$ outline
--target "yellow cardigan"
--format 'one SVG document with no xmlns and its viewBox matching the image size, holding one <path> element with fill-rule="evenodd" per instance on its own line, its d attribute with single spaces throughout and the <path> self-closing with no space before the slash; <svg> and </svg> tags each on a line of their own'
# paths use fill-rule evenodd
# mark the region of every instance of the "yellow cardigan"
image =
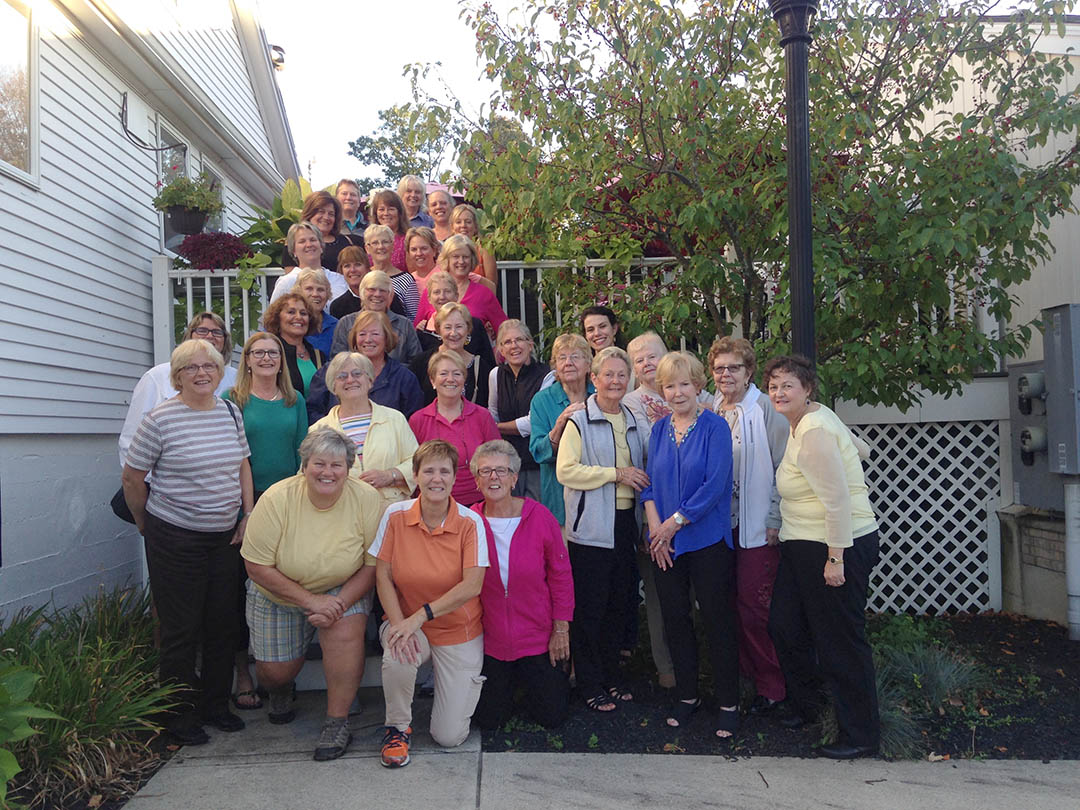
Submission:
<svg viewBox="0 0 1080 810">
<path fill-rule="evenodd" d="M 385 506 L 408 498 L 415 487 L 412 465 L 412 458 L 418 447 L 416 439 L 403 415 L 398 411 L 372 402 L 371 424 L 364 445 L 363 459 L 358 455 L 349 475 L 357 479 L 366 470 L 398 470 L 404 478 L 405 485 L 385 487 L 378 490 Z M 338 414 L 340 406 L 334 406 L 326 416 L 311 425 L 310 430 L 322 427 L 330 427 L 344 434 Z"/>
<path fill-rule="evenodd" d="M 818 404 L 817 409 L 803 416 L 789 438 L 782 461 L 776 472 L 776 485 L 781 498 L 781 540 L 810 540 L 827 543 L 830 547 L 850 547 L 854 539 L 879 528 L 870 504 L 860 457 L 870 453 L 867 445 L 855 437 L 837 415 L 824 405 Z"/>
</svg>

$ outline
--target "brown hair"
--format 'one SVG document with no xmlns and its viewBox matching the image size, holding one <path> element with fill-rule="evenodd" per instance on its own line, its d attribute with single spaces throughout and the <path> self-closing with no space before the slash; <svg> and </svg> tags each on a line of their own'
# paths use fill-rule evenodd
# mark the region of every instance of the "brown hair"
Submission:
<svg viewBox="0 0 1080 810">
<path fill-rule="evenodd" d="M 396 192 L 388 189 L 383 189 L 374 193 L 369 200 L 369 210 L 368 219 L 371 224 L 380 224 L 376 213 L 379 205 L 390 205 L 398 210 L 398 225 L 396 233 L 404 235 L 408 220 L 402 200 Z"/>
<path fill-rule="evenodd" d="M 204 319 L 210 319 L 215 323 L 216 327 L 224 332 L 223 347 L 221 353 L 223 357 L 231 357 L 232 349 L 232 341 L 230 332 L 221 316 L 209 311 L 203 311 L 196 314 L 189 323 L 185 331 L 184 336 L 185 340 L 196 338 L 195 329 L 200 327 Z"/>
<path fill-rule="evenodd" d="M 405 236 L 405 247 L 407 251 L 412 240 L 416 238 L 420 238 L 429 243 L 434 251 L 438 253 L 439 247 L 439 243 L 433 229 L 425 226 L 417 226 L 409 229 Z"/>
<path fill-rule="evenodd" d="M 348 352 L 356 351 L 355 344 L 356 336 L 359 331 L 375 322 L 382 328 L 385 338 L 385 352 L 389 353 L 398 345 L 397 335 L 394 331 L 388 317 L 384 313 L 371 310 L 361 310 L 357 315 L 348 335 Z"/>
<path fill-rule="evenodd" d="M 733 354 L 739 357 L 747 369 L 749 378 L 753 379 L 757 370 L 757 360 L 755 351 L 751 343 L 747 339 L 725 336 L 716 339 L 710 348 L 707 356 L 708 370 L 711 375 L 716 357 L 721 354 Z"/>
<path fill-rule="evenodd" d="M 249 350 L 258 340 L 271 340 L 276 344 L 279 352 L 279 368 L 277 374 L 277 387 L 281 393 L 286 406 L 291 408 L 296 404 L 297 396 L 285 361 L 284 350 L 281 339 L 277 335 L 266 332 L 255 332 L 247 340 L 244 345 L 238 367 L 236 381 L 230 392 L 230 399 L 243 411 L 250 398 L 252 377 L 248 360 Z"/>
<path fill-rule="evenodd" d="M 450 466 L 456 471 L 458 465 L 459 455 L 457 449 L 447 441 L 439 439 L 425 441 L 415 452 L 412 459 L 413 475 L 417 475 L 422 464 L 429 459 L 444 458 L 450 462 Z"/>
<path fill-rule="evenodd" d="M 767 362 L 763 369 L 762 382 L 767 391 L 769 382 L 773 376 L 779 373 L 789 373 L 796 377 L 799 381 L 809 392 L 811 399 L 816 394 L 818 386 L 818 380 L 816 372 L 809 359 L 802 355 L 782 355 L 773 358 Z"/>
<path fill-rule="evenodd" d="M 299 292 L 288 292 L 270 304 L 263 316 L 263 326 L 265 331 L 280 337 L 280 316 L 283 310 L 292 302 L 298 301 L 302 303 L 309 316 L 309 325 L 307 335 L 318 333 L 319 313 L 315 312 L 311 302 Z"/>
<path fill-rule="evenodd" d="M 355 245 L 351 245 L 341 250 L 338 256 L 338 266 L 339 268 L 346 264 L 362 264 L 370 269 L 371 264 L 368 256 L 366 252 L 362 247 Z"/>
<path fill-rule="evenodd" d="M 331 233 L 336 236 L 342 228 L 343 216 L 343 210 L 340 202 L 327 191 L 322 190 L 312 192 L 305 200 L 300 219 L 310 221 L 314 213 L 330 204 L 334 211 L 334 224 Z"/>
</svg>

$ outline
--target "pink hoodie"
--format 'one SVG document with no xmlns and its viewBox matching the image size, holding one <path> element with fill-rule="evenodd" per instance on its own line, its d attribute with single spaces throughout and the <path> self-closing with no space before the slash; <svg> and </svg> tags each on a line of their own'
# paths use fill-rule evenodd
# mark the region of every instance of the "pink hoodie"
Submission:
<svg viewBox="0 0 1080 810">
<path fill-rule="evenodd" d="M 511 540 L 506 589 L 501 580 L 494 536 L 488 523 L 484 517 L 491 564 L 487 570 L 480 596 L 482 604 L 485 654 L 504 661 L 546 653 L 555 620 L 572 621 L 574 605 L 573 581 L 568 555 L 559 524 L 548 509 L 534 500 L 524 498 L 522 519 Z M 472 507 L 483 518 L 483 500 Z"/>
</svg>

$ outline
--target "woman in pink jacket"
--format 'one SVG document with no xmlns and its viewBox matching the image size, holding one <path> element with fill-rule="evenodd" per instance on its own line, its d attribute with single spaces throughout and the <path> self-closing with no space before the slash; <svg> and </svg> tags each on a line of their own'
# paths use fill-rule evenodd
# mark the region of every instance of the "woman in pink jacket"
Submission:
<svg viewBox="0 0 1080 810">
<path fill-rule="evenodd" d="M 480 444 L 469 464 L 484 500 L 472 507 L 483 517 L 492 564 L 486 571 L 481 597 L 483 609 L 485 682 L 473 719 L 483 730 L 502 726 L 514 711 L 514 694 L 523 685 L 525 709 L 532 721 L 549 728 L 560 725 L 566 717 L 569 695 L 569 623 L 573 616 L 574 596 L 569 559 L 558 522 L 547 508 L 532 499 L 512 496 L 522 462 L 514 447 L 503 439 Z"/>
</svg>

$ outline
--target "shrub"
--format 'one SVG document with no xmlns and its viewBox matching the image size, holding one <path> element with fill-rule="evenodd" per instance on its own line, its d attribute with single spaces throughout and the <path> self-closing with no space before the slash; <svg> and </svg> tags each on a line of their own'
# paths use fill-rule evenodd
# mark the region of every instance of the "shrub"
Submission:
<svg viewBox="0 0 1080 810">
<path fill-rule="evenodd" d="M 178 176 L 163 185 L 159 184 L 159 190 L 152 203 L 157 210 L 164 211 L 171 207 L 180 207 L 199 210 L 211 215 L 219 213 L 225 209 L 217 183 L 207 173 L 202 173 L 194 179 L 184 175 Z"/>
<path fill-rule="evenodd" d="M 29 798 L 33 804 L 50 802 L 63 806 L 69 799 L 99 793 L 108 798 L 123 796 L 135 786 L 140 775 L 158 764 L 147 743 L 160 728 L 154 719 L 169 707 L 174 687 L 157 684 L 152 618 L 147 591 L 140 589 L 103 590 L 74 608 L 55 610 L 22 610 L 0 628 L 0 649 L 11 648 L 19 663 L 41 674 L 31 693 L 32 701 L 66 719 L 44 719 L 36 723 L 38 734 L 20 741 L 15 752 L 25 769 L 15 784 L 21 796 Z"/>
<path fill-rule="evenodd" d="M 27 722 L 30 718 L 47 719 L 60 719 L 57 715 L 33 705 L 27 700 L 40 676 L 23 667 L 10 664 L 5 658 L 0 657 L 0 746 L 16 743 L 37 733 Z M 0 747 L 0 805 L 7 807 L 7 783 L 23 771 L 14 754 L 7 748 Z"/>
</svg>

